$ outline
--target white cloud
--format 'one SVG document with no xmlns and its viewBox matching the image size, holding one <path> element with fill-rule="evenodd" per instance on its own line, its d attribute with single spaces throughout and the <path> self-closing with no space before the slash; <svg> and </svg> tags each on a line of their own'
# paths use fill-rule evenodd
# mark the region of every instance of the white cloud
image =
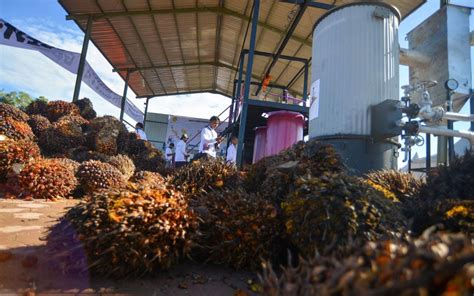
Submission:
<svg viewBox="0 0 474 296">
<path fill-rule="evenodd" d="M 35 96 L 43 95 L 51 100 L 61 99 L 66 100 L 71 100 L 74 88 L 76 76 L 56 64 L 40 53 L 34 51 L 4 46 L 0 46 L 0 67 L 2 71 L 0 78 L 0 89 L 24 91 L 28 92 Z M 150 100 L 149 112 L 161 113 L 206 118 L 218 114 L 230 104 L 230 100 L 223 96 L 207 93 L 203 94 L 180 96 L 158 97 Z M 9 21 L 16 27 L 41 41 L 62 49 L 75 52 L 80 52 L 82 47 L 83 34 L 78 27 L 76 31 L 69 28 L 62 27 L 48 19 L 30 18 L 17 18 Z M 124 80 L 116 73 L 112 72 L 112 67 L 91 42 L 88 49 L 87 59 L 89 63 L 105 83 L 116 93 L 123 94 Z M 89 97 L 93 102 L 95 108 L 99 115 L 110 114 L 119 117 L 119 109 L 106 101 L 94 92 L 86 85 L 82 83 L 80 97 Z M 133 91 L 129 88 L 128 97 L 143 111 L 145 99 L 136 99 Z M 10 89 L 5 89 L 6 85 Z"/>
</svg>

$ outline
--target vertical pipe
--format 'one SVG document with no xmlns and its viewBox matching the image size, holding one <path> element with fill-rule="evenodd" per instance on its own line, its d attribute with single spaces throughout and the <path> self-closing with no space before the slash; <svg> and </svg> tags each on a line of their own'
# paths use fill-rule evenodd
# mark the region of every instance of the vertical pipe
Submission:
<svg viewBox="0 0 474 296">
<path fill-rule="evenodd" d="M 438 136 L 438 140 L 437 157 L 437 165 L 446 165 L 447 163 L 447 137 L 443 136 Z"/>
<path fill-rule="evenodd" d="M 426 144 L 425 142 L 426 148 L 426 175 L 429 176 L 431 171 L 431 134 L 426 134 Z"/>
<path fill-rule="evenodd" d="M 86 30 L 84 38 L 83 43 L 81 54 L 78 67 L 75 86 L 73 96 L 73 102 L 77 101 L 79 96 L 82 79 L 84 70 L 84 66 L 86 61 L 86 57 L 91 33 L 93 20 L 91 15 L 89 15 L 88 18 Z"/>
<path fill-rule="evenodd" d="M 474 114 L 474 94 L 472 94 L 470 98 L 470 113 L 473 114 Z M 474 122 L 471 122 L 470 131 L 473 132 L 474 132 Z"/>
<path fill-rule="evenodd" d="M 239 135 L 239 139 L 237 151 L 237 164 L 241 169 L 243 162 L 243 152 L 245 131 L 247 118 L 248 101 L 250 92 L 250 85 L 252 74 L 253 63 L 258 21 L 259 17 L 259 12 L 260 0 L 254 0 L 254 10 L 252 20 L 252 24 L 250 40 L 248 56 L 247 69 L 246 73 L 244 91 L 244 95 L 241 115 L 240 118 Z"/>
<path fill-rule="evenodd" d="M 412 169 L 412 162 L 411 158 L 412 160 L 411 147 L 408 151 L 408 172 L 410 173 Z"/>
<path fill-rule="evenodd" d="M 448 153 L 449 165 L 454 159 L 454 141 L 453 137 L 448 137 Z M 448 91 L 448 95 L 447 100 L 448 98 L 447 105 L 447 110 L 448 112 L 452 111 L 452 92 L 450 91 Z M 447 127 L 449 130 L 453 130 L 453 121 L 451 120 L 447 120 Z"/>
<path fill-rule="evenodd" d="M 236 84 L 234 81 L 233 86 L 233 87 L 231 103 L 229 111 L 228 128 L 233 122 L 233 115 L 234 111 L 235 97 L 236 88 Z"/>
<path fill-rule="evenodd" d="M 145 129 L 146 126 L 147 116 L 149 103 L 150 97 L 146 97 L 145 107 L 144 118 L 143 123 Z"/>
<path fill-rule="evenodd" d="M 303 92 L 303 102 L 304 100 L 303 106 L 305 106 L 306 108 L 307 102 L 308 78 L 309 72 L 308 68 L 309 68 L 308 62 L 305 62 L 304 71 L 304 75 Z"/>
<path fill-rule="evenodd" d="M 128 85 L 130 72 L 127 69 L 127 72 L 125 82 L 124 90 L 121 103 L 120 117 L 120 121 L 123 121 L 124 114 L 125 104 L 127 96 Z"/>
<path fill-rule="evenodd" d="M 243 73 L 244 61 L 245 57 L 245 53 L 242 51 L 241 53 L 239 69 L 239 73 L 238 77 L 236 95 L 236 105 L 234 121 L 234 123 L 237 119 L 240 107 L 241 88 Z"/>
</svg>

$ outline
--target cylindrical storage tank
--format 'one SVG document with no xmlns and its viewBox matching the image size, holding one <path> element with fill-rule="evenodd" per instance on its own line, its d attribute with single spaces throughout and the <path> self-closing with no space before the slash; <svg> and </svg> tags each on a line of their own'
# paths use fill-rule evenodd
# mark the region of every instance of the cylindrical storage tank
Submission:
<svg viewBox="0 0 474 296">
<path fill-rule="evenodd" d="M 255 137 L 253 151 L 253 159 L 252 163 L 255 163 L 261 159 L 265 157 L 267 128 L 266 126 L 261 126 L 263 127 L 256 127 L 255 130 Z"/>
<path fill-rule="evenodd" d="M 356 173 L 363 173 L 371 169 L 396 168 L 396 142 L 390 141 L 376 142 L 371 136 L 371 121 L 370 106 L 389 99 L 399 100 L 399 57 L 398 30 L 400 14 L 396 8 L 384 3 L 370 3 L 362 2 L 340 6 L 323 15 L 315 25 L 313 32 L 311 102 L 309 120 L 309 136 L 335 145 L 348 165 L 354 169 Z"/>
<path fill-rule="evenodd" d="M 268 112 L 265 156 L 269 156 L 277 154 L 281 151 L 292 146 L 299 141 L 303 140 L 304 116 L 300 113 L 287 111 L 273 111 L 275 112 Z"/>
</svg>

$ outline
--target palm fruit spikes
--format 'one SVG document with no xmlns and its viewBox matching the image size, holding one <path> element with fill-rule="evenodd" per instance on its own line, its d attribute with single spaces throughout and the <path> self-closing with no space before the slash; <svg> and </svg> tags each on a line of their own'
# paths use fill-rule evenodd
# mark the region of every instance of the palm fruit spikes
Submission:
<svg viewBox="0 0 474 296">
<path fill-rule="evenodd" d="M 35 140 L 35 136 L 29 125 L 23 121 L 17 121 L 10 117 L 0 117 L 0 134 L 12 139 L 17 140 Z"/>
<path fill-rule="evenodd" d="M 375 171 L 371 172 L 366 175 L 366 179 L 367 183 L 376 189 L 385 193 L 387 197 L 391 198 L 395 201 L 404 202 L 409 198 L 414 198 L 418 196 L 422 187 L 424 183 L 424 180 L 413 175 L 414 174 L 401 172 L 394 170 L 383 170 L 381 171 Z"/>
<path fill-rule="evenodd" d="M 14 106 L 9 104 L 4 103 L 0 103 L 0 116 L 3 117 L 9 117 L 17 121 L 25 122 L 27 121 L 29 117 L 26 113 Z"/>
<path fill-rule="evenodd" d="M 26 194 L 36 199 L 48 199 L 52 200 L 69 197 L 77 185 L 77 179 L 75 178 L 74 173 L 69 167 L 54 159 L 40 159 L 25 166 L 18 176 L 18 180 L 24 194 Z"/>
<path fill-rule="evenodd" d="M 87 134 L 87 144 L 90 149 L 95 151 L 109 155 L 116 155 L 118 152 L 118 140 L 119 134 L 127 132 L 125 127 L 119 120 L 112 116 L 103 116 L 91 120 Z"/>
<path fill-rule="evenodd" d="M 46 116 L 47 114 L 48 103 L 46 101 L 40 100 L 35 100 L 26 107 L 26 113 L 30 115 L 39 115 Z"/>
<path fill-rule="evenodd" d="M 137 171 L 130 180 L 132 182 L 138 186 L 140 187 L 144 187 L 152 189 L 160 188 L 163 187 L 166 181 L 165 178 L 158 173 L 154 172 L 144 171 Z"/>
<path fill-rule="evenodd" d="M 39 148 L 34 142 L 27 140 L 15 140 L 6 138 L 0 140 L 0 181 L 5 181 L 8 175 L 17 174 L 21 171 L 25 165 L 29 163 L 35 159 L 40 157 L 40 153 Z"/>
<path fill-rule="evenodd" d="M 49 155 L 53 155 L 57 153 L 62 154 L 66 153 L 69 149 L 80 146 L 85 143 L 85 136 L 83 135 L 81 127 L 72 121 L 64 120 L 56 122 L 49 128 L 43 131 L 40 135 L 39 144 L 45 154 Z"/>
<path fill-rule="evenodd" d="M 72 102 L 77 106 L 78 106 L 80 110 L 80 115 L 84 118 L 88 120 L 92 120 L 92 119 L 96 118 L 97 115 L 93 108 L 93 105 L 90 99 L 86 98 L 85 98 Z"/>
<path fill-rule="evenodd" d="M 279 277 L 273 270 L 270 265 L 266 265 L 261 280 L 263 287 L 263 294 L 268 296 L 291 295 L 418 295 L 470 295 L 474 290 L 474 284 L 472 280 L 474 276 L 474 245 L 468 236 L 461 234 L 433 233 L 431 228 L 417 239 L 391 240 L 386 239 L 367 243 L 361 248 L 356 245 L 351 246 L 351 255 L 340 260 L 332 257 L 317 256 L 309 260 L 301 260 L 297 267 L 286 267 Z"/>
<path fill-rule="evenodd" d="M 113 188 L 122 188 L 126 186 L 126 181 L 124 177 L 120 171 L 113 166 L 109 164 L 94 160 L 89 160 L 81 164 L 78 170 L 77 175 L 79 181 L 84 190 L 88 193 L 92 193 L 100 189 Z"/>
<path fill-rule="evenodd" d="M 317 251 L 323 254 L 340 252 L 338 247 L 346 244 L 353 239 L 357 239 L 363 242 L 373 240 L 384 236 L 399 235 L 407 230 L 400 209 L 394 203 L 384 198 L 382 194 L 355 178 L 339 173 L 326 173 L 319 177 L 308 176 L 299 178 L 296 183 L 296 189 L 281 205 L 283 213 L 285 228 L 290 240 L 298 249 L 301 255 L 308 257 Z"/>
<path fill-rule="evenodd" d="M 110 157 L 108 161 L 107 162 L 116 168 L 122 173 L 126 180 L 130 179 L 134 173 L 135 171 L 135 166 L 133 162 L 129 157 L 125 155 L 120 154 L 115 156 Z"/>
<path fill-rule="evenodd" d="M 153 273 L 161 269 L 166 269 L 189 253 L 192 245 L 192 237 L 196 227 L 196 220 L 192 212 L 188 208 L 186 200 L 180 192 L 164 187 L 159 189 L 147 189 L 135 191 L 104 190 L 95 194 L 90 201 L 81 203 L 72 208 L 60 219 L 60 223 L 53 227 L 48 236 L 48 247 L 53 253 L 59 255 L 55 259 L 61 262 L 71 262 L 66 271 L 75 274 L 80 270 L 88 269 L 95 274 L 110 277 L 138 277 Z M 76 254 L 84 250 L 87 257 Z"/>
<path fill-rule="evenodd" d="M 196 237 L 197 246 L 194 258 L 207 258 L 203 260 L 219 264 L 224 264 L 238 269 L 247 268 L 255 270 L 260 269 L 262 260 L 272 260 L 274 263 L 278 256 L 287 252 L 282 243 L 283 228 L 277 208 L 270 202 L 254 194 L 249 194 L 241 189 L 234 190 L 212 191 L 207 194 L 202 194 L 192 197 L 190 203 L 196 215 L 200 218 L 199 231 L 200 235 Z"/>
</svg>

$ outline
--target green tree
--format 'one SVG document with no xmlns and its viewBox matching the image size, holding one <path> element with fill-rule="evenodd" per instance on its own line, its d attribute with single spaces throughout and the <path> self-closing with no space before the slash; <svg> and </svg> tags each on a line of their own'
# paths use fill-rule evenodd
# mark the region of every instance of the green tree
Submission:
<svg viewBox="0 0 474 296">
<path fill-rule="evenodd" d="M 23 109 L 35 100 L 27 93 L 22 91 L 18 92 L 14 91 L 7 93 L 3 91 L 0 91 L 0 102 L 13 105 L 14 106 L 18 108 Z M 41 100 L 47 102 L 47 98 L 40 96 L 40 97 L 35 99 Z"/>
</svg>

